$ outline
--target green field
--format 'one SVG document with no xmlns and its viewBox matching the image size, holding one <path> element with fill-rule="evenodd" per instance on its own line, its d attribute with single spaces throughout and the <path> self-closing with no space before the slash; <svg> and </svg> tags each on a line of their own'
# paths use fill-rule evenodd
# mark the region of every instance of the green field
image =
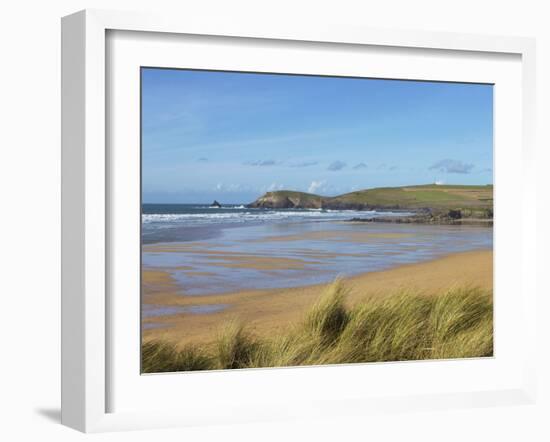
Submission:
<svg viewBox="0 0 550 442">
<path fill-rule="evenodd" d="M 493 196 L 493 185 L 479 186 L 428 185 L 413 186 L 381 188 L 363 190 L 342 195 L 329 199 L 333 201 L 353 202 L 382 207 L 381 206 L 411 208 L 435 207 L 442 208 L 492 208 Z"/>
</svg>

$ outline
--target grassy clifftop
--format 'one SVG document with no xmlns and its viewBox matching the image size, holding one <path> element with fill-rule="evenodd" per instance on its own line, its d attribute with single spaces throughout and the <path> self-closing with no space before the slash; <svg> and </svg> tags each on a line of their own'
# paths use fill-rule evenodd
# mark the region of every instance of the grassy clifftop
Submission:
<svg viewBox="0 0 550 442">
<path fill-rule="evenodd" d="M 327 197 L 301 192 L 288 191 L 284 190 L 267 193 L 248 206 L 252 207 L 275 208 L 313 208 L 366 210 L 367 209 L 406 209 L 415 210 L 422 209 L 443 210 L 457 209 L 468 210 L 492 210 L 493 202 L 493 185 L 478 186 L 456 185 L 425 185 L 367 189 L 332 197 Z"/>
<path fill-rule="evenodd" d="M 347 204 L 362 204 L 379 207 L 414 209 L 415 208 L 443 208 L 447 209 L 458 208 L 491 208 L 493 201 L 493 185 L 481 186 L 424 185 L 413 186 L 379 188 L 363 190 L 342 195 L 330 199 L 331 203 L 340 202 Z"/>
</svg>

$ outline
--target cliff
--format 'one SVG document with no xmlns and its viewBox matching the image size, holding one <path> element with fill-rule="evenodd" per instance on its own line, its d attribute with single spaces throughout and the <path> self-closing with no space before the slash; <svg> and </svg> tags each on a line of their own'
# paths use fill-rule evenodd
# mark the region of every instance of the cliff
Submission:
<svg viewBox="0 0 550 442">
<path fill-rule="evenodd" d="M 437 214 L 445 213 L 450 217 L 471 217 L 492 218 L 493 196 L 493 185 L 477 186 L 455 185 L 421 185 L 417 186 L 392 187 L 368 189 L 331 197 L 323 196 L 301 192 L 282 190 L 267 193 L 248 205 L 249 208 L 304 209 L 365 210 L 401 210 Z"/>
<path fill-rule="evenodd" d="M 323 197 L 316 195 L 303 192 L 291 191 L 277 191 L 273 192 L 268 192 L 246 207 L 257 208 L 270 208 L 274 209 L 295 208 L 299 208 L 318 209 L 322 207 L 323 201 Z"/>
</svg>

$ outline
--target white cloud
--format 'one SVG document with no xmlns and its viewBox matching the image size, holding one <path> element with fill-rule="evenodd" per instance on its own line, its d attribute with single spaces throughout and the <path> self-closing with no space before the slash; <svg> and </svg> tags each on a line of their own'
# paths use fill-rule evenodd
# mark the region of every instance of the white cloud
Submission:
<svg viewBox="0 0 550 442">
<path fill-rule="evenodd" d="M 313 166 L 318 164 L 318 162 L 316 161 L 302 161 L 304 162 L 293 163 L 289 164 L 290 167 L 294 167 L 298 168 L 307 167 Z"/>
<path fill-rule="evenodd" d="M 247 190 L 247 187 L 240 184 L 230 184 L 218 183 L 215 188 L 215 190 L 222 192 L 234 192 L 243 190 Z"/>
<path fill-rule="evenodd" d="M 320 190 L 323 189 L 326 183 L 326 181 L 325 180 L 321 180 L 319 181 L 312 181 L 309 187 L 308 188 L 308 193 L 315 193 Z"/>
<path fill-rule="evenodd" d="M 347 165 L 345 162 L 338 160 L 333 162 L 328 166 L 327 170 L 333 171 L 337 171 L 341 170 L 347 166 Z"/>
<path fill-rule="evenodd" d="M 465 163 L 461 161 L 450 159 L 444 159 L 433 164 L 429 169 L 432 170 L 437 170 L 441 172 L 448 173 L 467 174 L 471 172 L 474 167 L 474 165 L 470 163 Z"/>
<path fill-rule="evenodd" d="M 268 185 L 267 190 L 270 191 L 282 190 L 284 188 L 284 184 L 279 184 L 274 182 L 269 186 Z"/>
<path fill-rule="evenodd" d="M 265 167 L 274 166 L 278 164 L 279 164 L 279 162 L 272 159 L 268 159 L 266 160 L 261 160 L 245 162 L 244 164 L 247 165 Z"/>
</svg>

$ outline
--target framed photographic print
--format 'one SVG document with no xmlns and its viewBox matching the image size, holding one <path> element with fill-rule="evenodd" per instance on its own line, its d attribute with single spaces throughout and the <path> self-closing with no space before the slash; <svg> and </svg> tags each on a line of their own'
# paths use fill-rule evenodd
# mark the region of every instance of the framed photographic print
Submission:
<svg viewBox="0 0 550 442">
<path fill-rule="evenodd" d="M 63 423 L 83 431 L 193 425 L 406 410 L 532 402 L 534 383 L 532 349 L 536 292 L 528 261 L 534 248 L 532 176 L 534 51 L 531 39 L 355 29 L 276 28 L 97 11 L 85 11 L 63 19 Z"/>
<path fill-rule="evenodd" d="M 141 71 L 142 203 L 141 247 L 142 373 L 478 357 L 493 357 L 493 84 L 481 84 L 197 70 L 143 67 Z"/>
</svg>

